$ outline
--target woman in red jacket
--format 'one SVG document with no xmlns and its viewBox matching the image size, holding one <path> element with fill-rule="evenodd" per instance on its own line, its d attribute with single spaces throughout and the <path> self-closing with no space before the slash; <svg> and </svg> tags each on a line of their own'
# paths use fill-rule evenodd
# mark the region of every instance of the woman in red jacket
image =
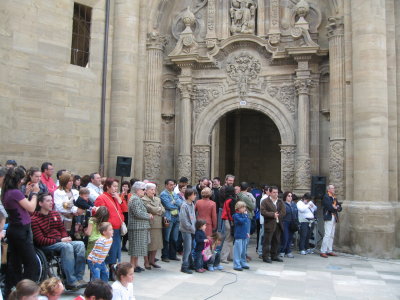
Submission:
<svg viewBox="0 0 400 300">
<path fill-rule="evenodd" d="M 113 265 L 117 263 L 117 259 L 121 263 L 121 231 L 120 233 L 121 226 L 124 221 L 124 216 L 122 211 L 121 206 L 122 201 L 118 193 L 118 189 L 119 183 L 117 179 L 111 178 L 107 178 L 103 187 L 104 193 L 97 197 L 95 204 L 96 207 L 103 206 L 107 207 L 109 214 L 109 221 L 112 225 L 114 230 L 113 238 L 113 242 L 106 259 L 105 263 L 109 265 L 110 269 L 110 280 L 114 279 L 113 278 L 114 271 Z"/>
<path fill-rule="evenodd" d="M 197 214 L 197 220 L 201 219 L 206 221 L 207 225 L 206 229 L 206 233 L 207 237 L 211 236 L 213 231 L 215 231 L 217 227 L 216 205 L 215 202 L 210 199 L 211 195 L 212 197 L 212 192 L 210 188 L 206 187 L 201 192 L 202 199 L 201 199 L 197 201 L 195 206 L 195 210 Z"/>
</svg>

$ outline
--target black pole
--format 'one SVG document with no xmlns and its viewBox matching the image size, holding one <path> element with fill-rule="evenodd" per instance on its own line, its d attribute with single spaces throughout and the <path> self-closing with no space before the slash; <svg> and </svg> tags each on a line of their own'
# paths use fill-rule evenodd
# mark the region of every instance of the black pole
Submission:
<svg viewBox="0 0 400 300">
<path fill-rule="evenodd" d="M 103 57 L 102 80 L 102 85 L 101 104 L 101 108 L 100 141 L 100 168 L 99 173 L 100 171 L 101 176 L 104 176 L 105 154 L 105 120 L 106 100 L 106 96 L 107 74 L 107 69 L 108 47 L 109 23 L 110 7 L 110 0 L 106 0 L 105 19 L 104 45 L 103 50 Z"/>
</svg>

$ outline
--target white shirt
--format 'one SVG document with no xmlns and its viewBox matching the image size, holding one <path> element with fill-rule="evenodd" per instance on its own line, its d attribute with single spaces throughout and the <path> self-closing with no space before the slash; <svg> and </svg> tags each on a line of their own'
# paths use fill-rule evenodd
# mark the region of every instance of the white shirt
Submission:
<svg viewBox="0 0 400 300">
<path fill-rule="evenodd" d="M 54 198 L 55 210 L 59 212 L 61 214 L 62 220 L 71 221 L 72 219 L 67 218 L 62 214 L 64 213 L 68 213 L 66 214 L 72 213 L 76 213 L 78 209 L 69 198 L 67 194 L 64 190 L 56 189 L 54 192 Z M 79 192 L 75 189 L 71 189 L 72 194 L 73 196 L 73 200 L 77 200 L 79 196 Z M 64 203 L 66 203 L 66 205 L 70 208 L 64 208 Z"/>
<path fill-rule="evenodd" d="M 298 215 L 299 222 L 308 222 L 307 218 L 314 218 L 314 213 L 317 209 L 317 208 L 312 201 L 310 201 L 306 204 L 301 200 L 297 201 Z"/>
<path fill-rule="evenodd" d="M 266 194 L 264 194 L 261 199 L 260 202 L 260 208 L 261 206 L 261 205 L 264 200 L 268 198 L 268 195 Z M 260 211 L 260 224 L 264 224 L 264 218 L 262 214 L 261 213 Z"/>
<path fill-rule="evenodd" d="M 113 296 L 112 300 L 135 300 L 135 296 L 133 294 L 133 283 L 128 283 L 128 286 L 126 287 L 122 285 L 120 281 L 115 281 L 112 285 L 113 292 Z"/>
<path fill-rule="evenodd" d="M 103 192 L 103 190 L 99 187 L 95 186 L 92 182 L 88 183 L 87 187 L 89 190 L 90 192 L 89 199 L 94 205 L 94 203 L 98 196 L 102 194 Z"/>
</svg>

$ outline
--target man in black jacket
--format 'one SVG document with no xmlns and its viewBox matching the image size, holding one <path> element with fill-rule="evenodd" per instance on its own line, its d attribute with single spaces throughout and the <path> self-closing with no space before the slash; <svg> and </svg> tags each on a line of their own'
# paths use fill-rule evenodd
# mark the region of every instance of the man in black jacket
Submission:
<svg viewBox="0 0 400 300">
<path fill-rule="evenodd" d="M 341 206 L 338 202 L 335 195 L 335 187 L 332 185 L 328 185 L 327 192 L 324 196 L 322 201 L 324 222 L 324 232 L 325 230 L 323 241 L 322 243 L 320 256 L 324 258 L 328 258 L 328 256 L 337 256 L 333 251 L 333 244 L 336 224 L 339 220 L 338 218 L 338 214 L 341 210 Z"/>
</svg>

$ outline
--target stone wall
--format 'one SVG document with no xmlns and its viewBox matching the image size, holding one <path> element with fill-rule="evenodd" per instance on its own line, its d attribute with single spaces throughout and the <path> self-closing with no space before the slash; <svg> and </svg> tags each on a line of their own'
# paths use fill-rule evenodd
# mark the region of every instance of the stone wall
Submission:
<svg viewBox="0 0 400 300">
<path fill-rule="evenodd" d="M 0 131 L 1 140 L 0 147 L 0 161 L 3 165 L 7 159 L 12 158 L 26 167 L 39 166 L 45 161 L 52 161 L 56 169 L 67 168 L 78 174 L 85 174 L 99 169 L 101 78 L 102 73 L 105 0 L 84 0 L 79 2 L 93 7 L 92 18 L 89 67 L 70 65 L 73 9 L 74 2 L 70 0 L 54 1 L 41 0 L 33 1 L 11 1 L 5 0 L 0 2 L 0 55 L 1 59 L 0 76 L 0 110 L 1 114 Z M 111 73 L 111 51 L 110 53 L 108 79 Z M 112 25 L 109 38 L 112 42 Z M 110 80 L 108 80 L 108 91 L 110 91 Z"/>
</svg>

